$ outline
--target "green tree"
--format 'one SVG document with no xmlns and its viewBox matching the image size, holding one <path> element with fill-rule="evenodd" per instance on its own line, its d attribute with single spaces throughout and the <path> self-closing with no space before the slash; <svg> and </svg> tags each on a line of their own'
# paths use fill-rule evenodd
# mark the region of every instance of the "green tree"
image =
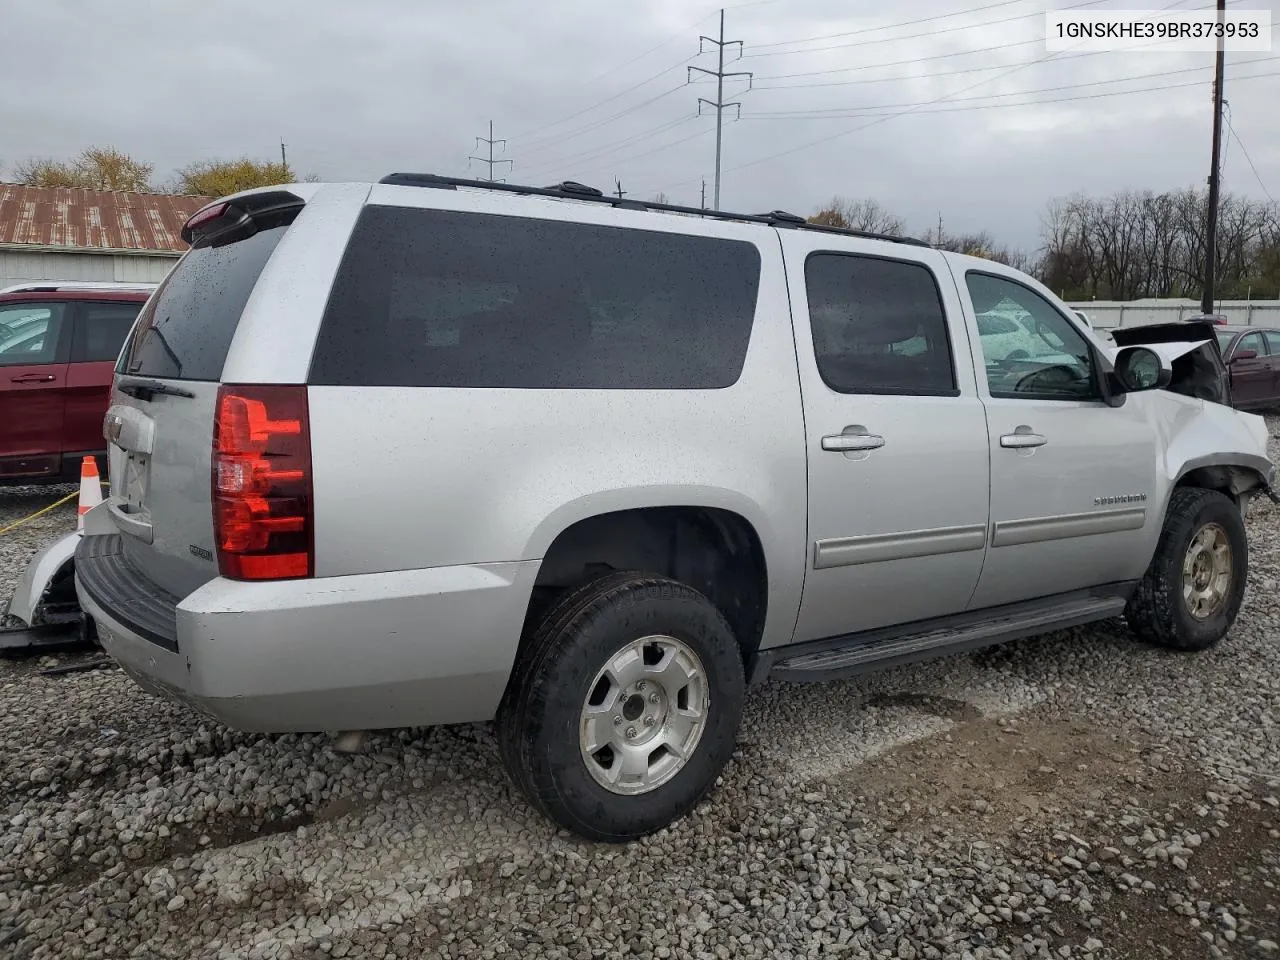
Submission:
<svg viewBox="0 0 1280 960">
<path fill-rule="evenodd" d="M 293 182 L 299 179 L 294 170 L 284 163 L 254 161 L 248 157 L 230 161 L 199 161 L 179 170 L 177 180 L 172 192 L 198 196 L 222 197 L 242 190 Z"/>
</svg>

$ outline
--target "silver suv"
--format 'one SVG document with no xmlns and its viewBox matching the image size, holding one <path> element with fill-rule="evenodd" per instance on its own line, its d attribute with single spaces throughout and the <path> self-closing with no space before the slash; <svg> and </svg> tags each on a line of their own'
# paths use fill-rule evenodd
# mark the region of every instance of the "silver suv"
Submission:
<svg viewBox="0 0 1280 960">
<path fill-rule="evenodd" d="M 731 756 L 747 686 L 767 679 L 821 680 L 1125 614 L 1138 637 L 1176 650 L 1205 650 L 1226 635 L 1242 603 L 1248 558 L 1242 505 L 1273 482 L 1262 419 L 1193 395 L 1222 370 L 1213 336 L 1123 347 L 1105 344 L 1044 286 L 1011 268 L 909 241 L 820 227 L 783 213 L 748 216 L 629 202 L 572 183 L 540 190 L 399 173 L 374 184 L 302 184 L 244 192 L 205 207 L 183 230 L 192 247 L 146 304 L 119 359 L 105 428 L 110 447 L 111 496 L 89 514 L 76 559 L 77 590 L 108 652 L 142 685 L 246 731 L 337 731 L 495 720 L 505 765 L 534 806 L 583 836 L 614 841 L 643 836 L 691 810 Z"/>
</svg>

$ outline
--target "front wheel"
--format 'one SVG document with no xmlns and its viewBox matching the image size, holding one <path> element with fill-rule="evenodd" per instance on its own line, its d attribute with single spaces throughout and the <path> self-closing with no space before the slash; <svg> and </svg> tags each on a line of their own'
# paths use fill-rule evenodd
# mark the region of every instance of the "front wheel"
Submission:
<svg viewBox="0 0 1280 960">
<path fill-rule="evenodd" d="M 602 578 L 567 594 L 542 618 L 518 663 L 498 715 L 499 738 L 506 770 L 534 805 L 556 822 L 591 840 L 628 841 L 661 828 L 687 813 L 708 790 L 733 751 L 746 686 L 738 644 L 720 612 L 706 597 L 684 584 L 663 577 L 622 573 Z"/>
<path fill-rule="evenodd" d="M 1225 636 L 1233 624 L 1243 601 L 1248 569 L 1247 536 L 1240 511 L 1233 501 L 1217 491 L 1185 487 L 1174 489 L 1159 543 L 1148 571 L 1126 607 L 1125 616 L 1131 628 L 1141 638 L 1156 645 L 1183 651 L 1197 651 L 1211 648 Z"/>
</svg>

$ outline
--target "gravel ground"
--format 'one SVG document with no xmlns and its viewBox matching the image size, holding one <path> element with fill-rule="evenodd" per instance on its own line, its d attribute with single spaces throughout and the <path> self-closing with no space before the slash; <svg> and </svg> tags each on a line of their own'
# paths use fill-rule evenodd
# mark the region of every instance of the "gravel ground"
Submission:
<svg viewBox="0 0 1280 960">
<path fill-rule="evenodd" d="M 240 735 L 141 692 L 116 670 L 45 678 L 29 663 L 0 663 L 0 956 L 16 958 L 635 957 L 847 957 L 941 958 L 1280 957 L 1280 652 L 1277 648 L 1280 511 L 1265 501 L 1251 507 L 1252 570 L 1245 608 L 1230 639 L 1211 654 L 1183 657 L 1140 646 L 1115 622 L 816 688 L 771 683 L 750 697 L 739 749 L 716 791 L 692 815 L 658 835 L 624 848 L 584 843 L 529 812 L 500 773 L 493 735 L 485 725 L 377 734 L 361 756 L 336 755 L 324 737 Z M 75 521 L 66 509 L 0 539 L 0 595 L 5 595 L 35 547 Z M 0 493 L 0 526 L 61 495 L 47 490 Z"/>
</svg>

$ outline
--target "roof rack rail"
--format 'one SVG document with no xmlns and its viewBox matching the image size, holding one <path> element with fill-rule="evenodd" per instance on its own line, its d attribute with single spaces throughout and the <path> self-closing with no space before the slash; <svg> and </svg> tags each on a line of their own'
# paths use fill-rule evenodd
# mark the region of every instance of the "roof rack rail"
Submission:
<svg viewBox="0 0 1280 960">
<path fill-rule="evenodd" d="M 462 187 L 533 196 L 543 196 L 609 204 L 613 208 L 665 212 L 718 219 L 757 223 L 774 227 L 800 229 L 928 247 L 928 243 L 917 238 L 896 236 L 812 223 L 798 215 L 779 210 L 764 214 L 743 214 L 671 204 L 620 198 L 605 194 L 601 190 L 573 181 L 564 181 L 553 186 L 537 187 L 451 177 L 427 173 L 395 172 L 380 178 L 380 184 L 454 190 Z"/>
</svg>

